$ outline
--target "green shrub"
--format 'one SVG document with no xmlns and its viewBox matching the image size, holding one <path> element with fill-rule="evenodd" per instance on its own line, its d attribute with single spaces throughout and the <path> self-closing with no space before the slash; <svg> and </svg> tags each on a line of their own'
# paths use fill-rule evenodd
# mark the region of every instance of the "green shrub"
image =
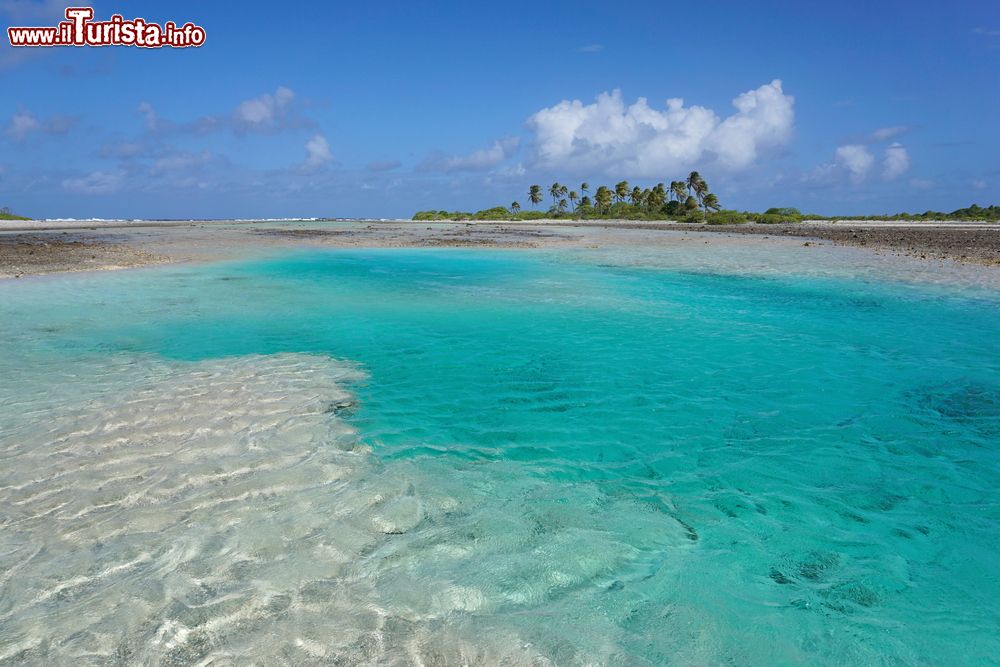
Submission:
<svg viewBox="0 0 1000 667">
<path fill-rule="evenodd" d="M 546 218 L 549 216 L 544 212 L 535 210 L 525 211 L 521 210 L 517 215 L 510 217 L 514 220 L 534 220 Z"/>
<path fill-rule="evenodd" d="M 781 207 L 777 208 L 770 208 L 765 211 L 765 215 L 776 215 L 785 218 L 802 218 L 802 214 L 797 208 L 789 207 Z"/>
<path fill-rule="evenodd" d="M 25 217 L 14 214 L 8 207 L 0 208 L 0 220 L 30 220 L 30 218 Z"/>
<path fill-rule="evenodd" d="M 777 214 L 762 213 L 764 214 L 751 214 L 750 219 L 754 222 L 760 224 L 779 224 L 794 221 Z"/>
<path fill-rule="evenodd" d="M 709 213 L 706 220 L 707 224 L 719 225 L 742 224 L 748 222 L 748 216 L 744 213 L 733 210 L 724 210 L 716 212 Z"/>
<path fill-rule="evenodd" d="M 476 220 L 506 220 L 511 218 L 511 214 L 507 208 L 501 206 L 498 206 L 487 209 L 481 210 L 471 216 L 471 219 Z"/>
<path fill-rule="evenodd" d="M 442 210 L 439 211 L 432 210 L 428 211 L 419 211 L 413 215 L 412 220 L 417 221 L 433 221 L 456 220 L 464 220 L 469 219 L 471 214 L 464 212 L 450 212 Z"/>
</svg>

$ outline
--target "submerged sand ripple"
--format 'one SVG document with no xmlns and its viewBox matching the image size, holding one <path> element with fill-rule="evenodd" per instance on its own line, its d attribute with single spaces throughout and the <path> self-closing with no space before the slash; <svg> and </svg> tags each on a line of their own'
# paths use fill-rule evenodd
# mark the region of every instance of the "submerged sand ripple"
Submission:
<svg viewBox="0 0 1000 667">
<path fill-rule="evenodd" d="M 607 588 L 619 592 L 630 571 L 643 580 L 661 572 L 665 549 L 686 550 L 690 543 L 681 527 L 651 508 L 648 525 L 615 526 L 622 512 L 636 513 L 633 500 L 608 498 L 588 486 L 554 497 L 551 485 L 524 478 L 515 499 L 492 492 L 504 471 L 436 469 L 402 461 L 380 465 L 336 412 L 353 400 L 348 387 L 364 377 L 354 367 L 323 357 L 282 353 L 190 363 L 115 356 L 84 374 L 52 372 L 48 378 L 10 377 L 0 418 L 0 503 L 5 509 L 0 524 L 0 664 L 549 664 L 553 657 L 582 665 L 601 653 L 604 663 L 621 650 L 611 638 L 627 610 L 593 609 L 584 617 L 566 611 L 585 608 Z M 532 623 L 532 609 L 544 604 L 576 623 L 598 624 L 590 637 L 601 645 L 560 646 L 562 627 Z"/>
</svg>

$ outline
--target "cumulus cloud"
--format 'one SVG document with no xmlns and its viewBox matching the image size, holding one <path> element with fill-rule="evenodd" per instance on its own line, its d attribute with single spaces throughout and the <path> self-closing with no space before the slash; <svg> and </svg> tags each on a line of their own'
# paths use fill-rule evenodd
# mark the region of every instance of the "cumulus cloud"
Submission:
<svg viewBox="0 0 1000 667">
<path fill-rule="evenodd" d="M 259 97 L 244 101 L 238 105 L 234 113 L 234 118 L 237 128 L 247 131 L 271 129 L 277 125 L 286 117 L 294 97 L 294 92 L 288 88 L 281 86 L 272 94 L 264 94 Z"/>
<path fill-rule="evenodd" d="M 817 185 L 834 185 L 847 180 L 857 184 L 862 183 L 871 170 L 875 162 L 875 158 L 867 146 L 863 144 L 847 144 L 839 147 L 835 150 L 833 160 L 818 167 L 803 177 L 803 181 Z"/>
<path fill-rule="evenodd" d="M 835 152 L 835 164 L 845 170 L 849 175 L 852 181 L 856 183 L 863 181 L 865 177 L 870 171 L 874 163 L 874 157 L 865 145 L 845 145 L 837 148 Z"/>
<path fill-rule="evenodd" d="M 910 164 L 910 159 L 907 149 L 899 143 L 895 142 L 886 148 L 882 165 L 882 177 L 886 180 L 894 180 L 909 170 Z"/>
<path fill-rule="evenodd" d="M 303 129 L 313 126 L 312 122 L 298 114 L 295 103 L 295 92 L 282 86 L 273 93 L 268 93 L 240 102 L 230 114 L 207 115 L 190 122 L 176 122 L 160 117 L 151 103 L 145 101 L 140 104 L 137 109 L 148 132 L 160 134 L 183 134 L 202 135 L 229 129 L 240 135 L 252 133 L 274 133 L 285 130 Z"/>
<path fill-rule="evenodd" d="M 874 144 L 886 142 L 911 130 L 910 126 L 901 125 L 880 128 L 838 147 L 835 151 L 833 160 L 818 167 L 803 176 L 802 181 L 816 185 L 836 185 L 849 181 L 857 185 L 864 183 L 876 164 L 876 158 L 872 151 Z M 893 181 L 909 171 L 911 165 L 909 153 L 905 147 L 896 140 L 885 147 L 881 163 L 880 175 L 883 181 Z M 920 188 L 915 180 L 911 185 Z"/>
<path fill-rule="evenodd" d="M 515 136 L 494 141 L 490 147 L 474 151 L 466 155 L 448 155 L 438 154 L 432 155 L 423 161 L 419 167 L 420 171 L 440 171 L 444 172 L 485 170 L 495 166 L 516 153 L 520 143 L 520 138 Z"/>
<path fill-rule="evenodd" d="M 753 164 L 764 152 L 785 146 L 791 138 L 794 124 L 794 98 L 784 93 L 780 79 L 737 96 L 732 102 L 737 112 L 721 120 L 711 109 L 699 106 L 685 107 L 682 98 L 668 99 L 665 109 L 653 109 L 643 97 L 627 107 L 619 90 L 601 94 L 589 105 L 578 100 L 566 101 L 539 111 L 529 118 L 528 125 L 535 134 L 535 160 L 540 167 L 579 172 L 603 171 L 610 174 L 645 177 L 657 177 L 695 167 L 704 168 L 711 165 L 730 170 L 741 170 Z"/>
<path fill-rule="evenodd" d="M 317 169 L 333 161 L 333 157 L 328 142 L 324 136 L 317 134 L 310 138 L 305 144 L 305 148 L 307 156 L 304 163 L 304 166 L 311 169 Z"/>
<path fill-rule="evenodd" d="M 65 190 L 76 193 L 96 195 L 103 194 L 110 194 L 118 191 L 122 186 L 125 174 L 120 171 L 94 171 L 82 177 L 76 178 L 69 178 L 62 181 L 62 185 Z"/>
</svg>

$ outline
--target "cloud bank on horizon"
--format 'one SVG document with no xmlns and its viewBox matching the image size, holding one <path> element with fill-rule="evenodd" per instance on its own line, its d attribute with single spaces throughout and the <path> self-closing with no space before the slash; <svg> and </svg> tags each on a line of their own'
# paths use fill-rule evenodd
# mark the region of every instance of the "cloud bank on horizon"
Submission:
<svg viewBox="0 0 1000 667">
<path fill-rule="evenodd" d="M 552 170 L 652 178 L 659 178 L 697 167 L 704 170 L 715 168 L 727 171 L 742 170 L 752 165 L 763 152 L 784 148 L 792 138 L 794 126 L 794 98 L 784 93 L 781 80 L 776 80 L 739 95 L 732 102 L 736 112 L 722 119 L 713 110 L 699 106 L 685 107 L 682 98 L 668 99 L 664 110 L 653 109 L 643 96 L 627 108 L 620 90 L 600 94 L 592 104 L 585 105 L 580 100 L 565 101 L 537 112 L 530 117 L 528 124 L 535 134 L 538 165 Z"/>
</svg>

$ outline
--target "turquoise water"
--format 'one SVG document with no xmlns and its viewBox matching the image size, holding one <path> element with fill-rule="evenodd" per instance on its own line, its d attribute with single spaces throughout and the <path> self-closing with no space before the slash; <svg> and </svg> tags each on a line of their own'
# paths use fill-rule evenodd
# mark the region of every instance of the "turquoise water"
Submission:
<svg viewBox="0 0 1000 667">
<path fill-rule="evenodd" d="M 626 261 L 629 252 L 565 253 L 435 250 L 298 252 L 260 261 L 3 283 L 0 287 L 0 452 L 0 502 L 14 508 L 0 524 L 0 659 L 12 663 L 57 661 L 228 664 L 252 654 L 274 662 L 542 664 L 996 664 L 1000 649 L 1000 453 L 1000 296 L 990 291 L 801 275 L 717 273 Z"/>
</svg>

